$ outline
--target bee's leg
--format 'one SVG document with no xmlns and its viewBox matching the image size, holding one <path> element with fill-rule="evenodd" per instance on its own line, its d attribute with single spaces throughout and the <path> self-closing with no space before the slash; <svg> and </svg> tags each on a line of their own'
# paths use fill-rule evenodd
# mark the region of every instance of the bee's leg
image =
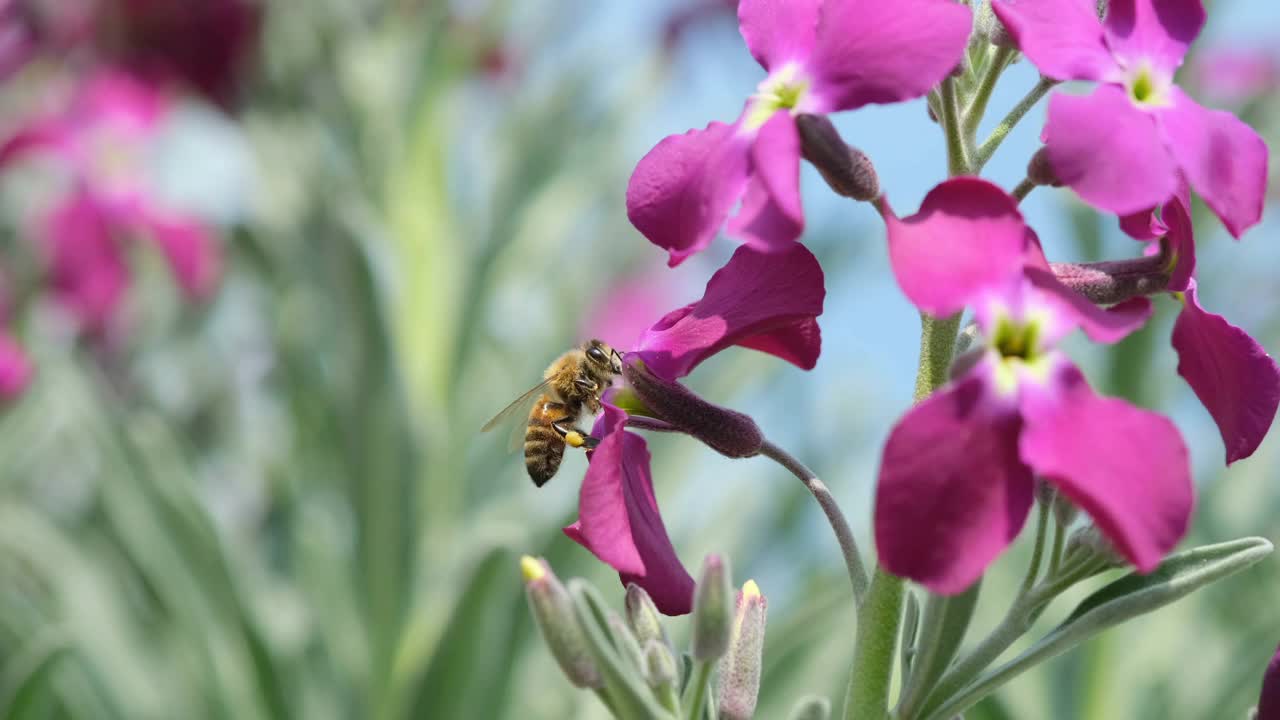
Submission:
<svg viewBox="0 0 1280 720">
<path fill-rule="evenodd" d="M 583 376 L 580 376 L 574 380 L 575 385 L 576 385 L 589 393 L 594 393 L 598 391 L 599 387 L 598 383 L 590 379 Z"/>
<path fill-rule="evenodd" d="M 554 422 L 550 426 L 563 437 L 567 445 L 574 447 L 582 447 L 588 449 L 593 449 L 600 444 L 600 440 L 575 427 L 564 427 L 558 422 Z"/>
</svg>

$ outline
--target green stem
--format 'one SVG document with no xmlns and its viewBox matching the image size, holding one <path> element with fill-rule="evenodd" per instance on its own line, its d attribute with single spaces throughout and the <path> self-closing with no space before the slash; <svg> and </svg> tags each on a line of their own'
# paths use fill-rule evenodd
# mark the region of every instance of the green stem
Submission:
<svg viewBox="0 0 1280 720">
<path fill-rule="evenodd" d="M 1055 527 L 1051 550 L 1050 552 L 1048 574 L 1052 576 L 1058 572 L 1062 561 L 1062 555 L 1065 539 L 1065 529 L 1061 523 L 1055 521 Z"/>
<path fill-rule="evenodd" d="M 695 660 L 694 675 L 691 686 L 688 692 L 690 701 L 687 705 L 686 720 L 701 720 L 704 714 L 708 689 L 712 670 L 712 661 Z"/>
<path fill-rule="evenodd" d="M 873 576 L 868 593 L 858 614 L 854 659 L 845 700 L 844 720 L 881 720 L 888 716 L 888 698 L 892 681 L 897 636 L 902 618 L 904 581 L 878 567 Z M 940 319 L 922 314 L 922 334 L 915 394 L 916 402 L 922 400 L 946 382 L 959 328 L 960 314 Z"/>
<path fill-rule="evenodd" d="M 867 593 L 868 583 L 866 570 L 859 550 L 847 520 L 827 487 L 809 468 L 782 449 L 767 440 L 762 443 L 760 453 L 783 466 L 802 482 L 818 502 L 834 532 L 846 564 L 846 568 L 853 590 L 856 606 L 861 607 Z"/>
<path fill-rule="evenodd" d="M 1024 178 L 1015 188 L 1011 194 L 1020 202 L 1028 196 L 1031 191 L 1035 189 L 1036 185 L 1030 178 Z"/>
<path fill-rule="evenodd" d="M 888 698 L 890 690 L 904 591 L 904 581 L 878 568 L 873 577 L 868 594 L 858 616 L 854 660 L 846 695 L 844 720 L 882 720 L 888 716 Z"/>
<path fill-rule="evenodd" d="M 1021 120 L 1058 81 L 1042 77 L 1029 93 L 1005 116 L 978 149 L 973 160 L 973 171 L 981 170 L 1011 131 Z"/>
<path fill-rule="evenodd" d="M 1021 598 L 1027 594 L 1033 586 L 1042 563 L 1044 546 L 1050 508 L 1049 503 L 1039 503 L 1034 545 L 1032 557 L 1026 574 L 1022 583 L 1017 597 Z"/>
<path fill-rule="evenodd" d="M 991 96 L 999 78 L 1015 55 L 1017 51 L 1011 48 L 1000 47 L 996 49 L 987 65 L 971 100 L 963 113 L 963 126 L 965 137 L 971 141 L 975 134 L 981 121 L 984 116 Z"/>
<path fill-rule="evenodd" d="M 941 83 L 941 97 L 943 114 L 941 119 L 946 137 L 948 156 L 948 174 L 952 177 L 967 174 L 970 169 L 968 150 L 959 116 L 959 105 L 954 78 L 948 77 Z"/>
<path fill-rule="evenodd" d="M 926 601 L 916 642 L 917 654 L 913 659 L 911 671 L 900 694 L 897 712 L 902 717 L 908 718 L 913 717 L 917 708 L 929 689 L 929 685 L 936 679 L 935 666 L 939 664 L 937 655 L 941 647 L 941 640 L 944 623 L 947 613 L 947 605 L 952 598 L 930 593 Z"/>
</svg>

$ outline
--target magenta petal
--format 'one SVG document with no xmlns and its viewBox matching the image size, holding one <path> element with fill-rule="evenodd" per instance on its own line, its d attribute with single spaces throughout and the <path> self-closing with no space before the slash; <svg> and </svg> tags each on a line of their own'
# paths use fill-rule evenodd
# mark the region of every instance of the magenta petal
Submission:
<svg viewBox="0 0 1280 720">
<path fill-rule="evenodd" d="M 799 187 L 800 156 L 799 139 L 794 120 L 788 112 L 778 112 L 760 129 L 751 150 L 752 174 L 741 209 L 729 224 L 729 232 L 761 250 L 770 251 L 786 248 L 800 236 L 804 223 Z"/>
<path fill-rule="evenodd" d="M 1167 232 L 1167 228 L 1160 219 L 1156 217 L 1154 206 L 1134 213 L 1119 216 L 1119 225 L 1121 230 L 1134 239 L 1142 241 L 1149 241 L 1162 236 Z"/>
<path fill-rule="evenodd" d="M 652 242 L 670 252 L 669 264 L 674 266 L 711 243 L 730 211 L 741 197 L 746 186 L 749 172 L 749 137 L 739 134 L 737 126 L 714 122 L 702 130 L 691 130 L 681 135 L 671 135 L 660 142 L 640 160 L 629 181 L 626 199 L 628 216 L 634 226 Z"/>
<path fill-rule="evenodd" d="M 26 353 L 8 332 L 0 329 L 0 401 L 9 401 L 20 395 L 29 384 L 34 374 L 34 368 Z"/>
<path fill-rule="evenodd" d="M 946 595 L 961 592 L 974 582 L 1020 532 L 1033 500 L 1032 474 L 1018 457 L 1018 434 L 1021 423 L 1015 407 L 994 397 L 984 375 L 990 368 L 981 366 L 962 379 L 945 387 L 909 411 L 892 430 L 885 447 L 878 484 L 874 517 L 876 546 L 882 565 L 894 574 L 915 580 L 934 592 Z"/>
<path fill-rule="evenodd" d="M 1035 471 L 1055 484 L 1070 500 L 1087 512 L 1118 551 L 1141 571 L 1150 572 L 1185 534 L 1193 504 L 1193 490 L 1187 450 L 1176 427 L 1166 418 L 1119 400 L 1095 395 L 1078 369 L 1063 360 L 1046 388 L 1023 382 L 1020 396 L 1025 426 L 1020 443 L 1021 456 Z"/>
<path fill-rule="evenodd" d="M 1051 98 L 1044 138 L 1050 163 L 1056 175 L 1091 205 L 1121 215 L 1137 212 L 1154 207 L 1173 195 L 1177 181 L 1176 164 L 1156 131 L 1154 117 L 1132 105 L 1122 87 L 1101 84 L 1088 96 L 1055 95 Z"/>
<path fill-rule="evenodd" d="M 88 194 L 76 193 L 65 203 L 54 208 L 45 219 L 44 241 L 47 248 L 50 280 L 55 294 L 87 328 L 95 331 L 104 329 L 117 307 L 129 282 L 129 272 L 121 249 L 118 245 L 107 212 Z"/>
<path fill-rule="evenodd" d="M 1043 294 L 1041 298 L 1053 303 L 1057 316 L 1064 319 L 1071 325 L 1081 328 L 1090 339 L 1096 342 L 1109 344 L 1117 342 L 1143 326 L 1153 313 L 1151 301 L 1144 297 L 1134 298 L 1105 309 L 1097 307 L 1083 295 L 1064 285 L 1049 272 L 1037 269 L 1029 269 L 1025 272 L 1031 284 Z"/>
<path fill-rule="evenodd" d="M 204 298 L 214 289 L 220 270 L 220 259 L 217 240 L 208 229 L 198 222 L 192 220 L 168 218 L 152 215 L 145 218 L 149 228 L 169 263 L 180 286 L 188 296 L 194 299 Z"/>
<path fill-rule="evenodd" d="M 739 29 L 752 55 L 767 70 L 777 69 L 791 61 L 801 61 L 807 58 L 814 44 L 822 0 L 742 0 L 738 4 Z"/>
<path fill-rule="evenodd" d="M 972 24 L 969 8 L 948 0 L 829 0 L 823 4 L 814 51 L 806 67 L 813 78 L 817 111 L 828 112 L 854 109 L 870 103 L 892 103 L 923 96 L 961 62 Z"/>
<path fill-rule="evenodd" d="M 1264 672 L 1259 700 L 1257 706 L 1257 712 L 1255 720 L 1280 720 L 1280 648 L 1278 648 Z"/>
<path fill-rule="evenodd" d="M 1159 121 L 1170 151 L 1189 181 L 1234 237 L 1238 238 L 1261 219 L 1268 175 L 1268 150 L 1266 144 L 1254 130 L 1230 113 L 1203 108 L 1178 88 L 1171 88 L 1174 105 L 1160 112 Z"/>
<path fill-rule="evenodd" d="M 938 185 L 924 198 L 919 213 L 900 220 L 890 212 L 885 215 L 892 268 L 899 285 L 910 301 L 923 311 L 939 316 L 956 312 L 971 302 L 981 289 L 1004 282 L 1021 270 L 1027 249 L 1028 233 L 1014 199 L 992 183 L 976 178 L 955 178 Z"/>
<path fill-rule="evenodd" d="M 1184 180 L 1174 197 L 1162 208 L 1162 218 L 1167 229 L 1165 241 L 1171 245 L 1176 263 L 1167 288 L 1171 291 L 1183 291 L 1191 284 L 1196 265 L 1194 227 L 1190 214 L 1190 196 Z"/>
<path fill-rule="evenodd" d="M 821 314 L 825 292 L 822 270 L 816 258 L 803 245 L 794 243 L 781 252 L 763 253 L 746 246 L 740 246 L 728 262 L 709 279 L 703 297 L 695 303 L 670 313 L 644 333 L 636 349 L 651 371 L 670 381 L 685 376 L 704 359 L 729 346 L 737 344 L 769 352 L 806 369 L 814 367 L 820 351 L 820 337 L 814 319 Z"/>
<path fill-rule="evenodd" d="M 606 404 L 603 423 L 604 437 L 591 456 L 580 494 L 579 521 L 565 529 L 566 534 L 619 572 L 623 583 L 635 582 L 649 593 L 660 610 L 669 615 L 685 614 L 691 609 L 694 581 L 680 563 L 663 524 L 653 491 L 647 447 L 643 437 L 624 431 L 625 412 Z"/>
<path fill-rule="evenodd" d="M 1178 372 L 1189 384 L 1217 424 L 1225 446 L 1227 464 L 1250 456 L 1257 448 L 1270 428 L 1280 404 L 1280 368 L 1262 346 L 1241 329 L 1228 323 L 1222 316 L 1207 312 L 1198 303 L 1197 292 L 1194 283 L 1184 293 L 1184 309 L 1179 315 L 1172 332 L 1172 343 L 1179 357 Z"/>
<path fill-rule="evenodd" d="M 995 13 L 1023 52 L 1044 75 L 1060 80 L 1101 80 L 1118 65 L 1106 46 L 1104 29 L 1096 13 L 1096 0 L 995 0 L 992 4 Z"/>
<path fill-rule="evenodd" d="M 1206 14 L 1200 0 L 1110 0 L 1105 23 L 1108 45 L 1115 56 L 1130 65 L 1145 61 L 1170 74 L 1179 67 L 1189 47 L 1204 25 Z"/>
</svg>

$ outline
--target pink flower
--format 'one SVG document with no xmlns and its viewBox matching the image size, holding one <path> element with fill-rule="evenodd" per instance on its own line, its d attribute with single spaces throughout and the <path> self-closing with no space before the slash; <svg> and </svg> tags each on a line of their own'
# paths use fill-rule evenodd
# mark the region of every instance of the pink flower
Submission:
<svg viewBox="0 0 1280 720">
<path fill-rule="evenodd" d="M 750 421 L 746 416 L 704 402 L 674 382 L 704 360 L 733 344 L 767 352 L 806 369 L 813 368 L 820 351 L 820 334 L 815 318 L 821 313 L 824 294 L 822 271 L 815 257 L 798 243 L 776 254 L 764 254 L 745 246 L 738 249 L 728 263 L 710 278 L 702 299 L 668 314 L 645 332 L 635 350 L 623 358 L 630 371 L 639 363 L 655 377 L 650 386 L 671 383 L 671 395 L 658 398 L 676 403 L 673 429 L 678 429 L 685 416 L 678 411 L 691 408 L 706 417 Z M 625 429 L 626 413 L 606 401 L 605 412 L 591 433 L 601 441 L 592 453 L 580 495 L 579 521 L 565 528 L 565 533 L 618 571 L 624 584 L 632 581 L 648 591 L 661 611 L 672 615 L 690 612 L 694 582 L 678 559 L 663 525 L 653 491 L 645 440 Z M 699 436 L 699 428 L 689 428 L 690 434 Z"/>
<path fill-rule="evenodd" d="M 22 393 L 29 384 L 34 374 L 34 369 L 26 353 L 7 330 L 0 330 L 0 402 L 9 402 Z"/>
<path fill-rule="evenodd" d="M 28 0 L 0 0 L 0 82 L 21 69 L 26 63 L 42 52 L 63 53 L 85 39 L 91 26 L 91 0 L 59 0 L 39 2 Z"/>
<path fill-rule="evenodd" d="M 1200 52 L 1196 57 L 1189 74 L 1202 95 L 1219 102 L 1234 106 L 1244 105 L 1280 90 L 1280 57 L 1272 51 L 1260 48 L 1217 47 Z"/>
<path fill-rule="evenodd" d="M 193 299 L 207 297 L 216 283 L 220 262 L 214 233 L 198 219 L 166 207 L 148 184 L 147 152 L 168 107 L 167 99 L 154 89 L 122 73 L 104 72 L 87 79 L 64 113 L 30 122 L 0 147 L 0 168 L 29 155 L 51 156 L 68 177 L 69 191 L 46 211 L 40 223 L 40 241 L 48 259 L 51 282 L 56 296 L 93 332 L 105 330 L 130 282 L 125 245 L 137 234 L 154 241 L 163 253 L 184 292 Z"/>
<path fill-rule="evenodd" d="M 947 595 L 966 589 L 1019 533 L 1033 503 L 1033 478 L 1040 475 L 1086 512 L 1122 555 L 1144 572 L 1152 569 L 1186 531 L 1194 498 L 1186 450 L 1177 429 L 1167 419 L 1119 400 L 1095 396 L 1081 373 L 1055 345 L 1077 327 L 1096 342 L 1113 343 L 1144 324 L 1152 308 L 1144 297 L 1102 311 L 1054 279 L 1011 198 L 995 186 L 972 177 L 947 181 L 929 193 L 918 214 L 901 220 L 886 212 L 892 264 L 905 294 L 923 311 L 942 317 L 972 306 L 986 345 L 962 362 L 956 378 L 907 413 L 893 429 L 884 449 L 874 518 L 877 547 L 885 568 Z"/>
<path fill-rule="evenodd" d="M 1108 211 L 1124 215 L 1153 207 L 1174 194 L 1180 170 L 1235 238 L 1260 220 L 1266 187 L 1268 158 L 1266 145 L 1256 132 L 1229 113 L 1202 108 L 1173 83 L 1175 73 L 1206 19 L 1200 0 L 1111 0 L 1105 24 L 1096 16 L 1094 0 L 997 0 L 993 7 L 1022 50 L 1045 75 L 1058 80 L 1090 80 L 1101 83 L 1090 96 L 1055 95 L 1051 100 L 1043 139 L 1056 176 L 1089 203 Z"/>
<path fill-rule="evenodd" d="M 1280 720 L 1280 648 L 1277 648 L 1277 652 L 1270 661 L 1264 673 L 1255 720 Z"/>
<path fill-rule="evenodd" d="M 960 62 L 971 27 L 970 10 L 950 0 L 898 0 L 890 4 L 873 0 L 742 0 L 738 8 L 740 31 L 754 57 L 769 73 L 733 125 L 713 121 L 704 129 L 666 137 L 638 163 L 627 189 L 628 218 L 650 241 L 669 251 L 672 267 L 709 244 L 739 199 L 742 207 L 728 225 L 730 232 L 760 250 L 784 249 L 800 236 L 803 226 L 799 181 L 800 142 L 793 116 L 803 113 L 821 114 L 854 109 L 867 104 L 896 102 L 922 96 Z"/>
<path fill-rule="evenodd" d="M 1217 424 L 1225 446 L 1227 465 L 1252 455 L 1268 432 L 1280 404 L 1280 368 L 1261 345 L 1243 330 L 1231 324 L 1221 316 L 1205 311 L 1199 303 L 1195 271 L 1195 247 L 1188 189 L 1183 181 L 1177 193 L 1164 205 L 1159 219 L 1148 213 L 1124 219 L 1121 226 L 1140 239 L 1162 238 L 1162 242 L 1169 244 L 1176 262 L 1169 289 L 1183 307 L 1173 329 L 1172 344 L 1179 357 L 1178 372 L 1190 386 Z"/>
</svg>

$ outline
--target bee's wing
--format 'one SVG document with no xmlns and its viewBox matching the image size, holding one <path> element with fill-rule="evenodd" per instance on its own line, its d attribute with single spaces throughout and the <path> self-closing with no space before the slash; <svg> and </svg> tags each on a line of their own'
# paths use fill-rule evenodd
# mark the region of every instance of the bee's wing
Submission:
<svg viewBox="0 0 1280 720">
<path fill-rule="evenodd" d="M 482 427 L 481 432 L 489 432 L 500 425 L 509 424 L 510 428 L 507 445 L 507 452 L 513 452 L 522 447 L 527 427 L 527 419 L 534 404 L 543 393 L 553 394 L 548 380 L 544 380 L 517 398 Z"/>
</svg>

